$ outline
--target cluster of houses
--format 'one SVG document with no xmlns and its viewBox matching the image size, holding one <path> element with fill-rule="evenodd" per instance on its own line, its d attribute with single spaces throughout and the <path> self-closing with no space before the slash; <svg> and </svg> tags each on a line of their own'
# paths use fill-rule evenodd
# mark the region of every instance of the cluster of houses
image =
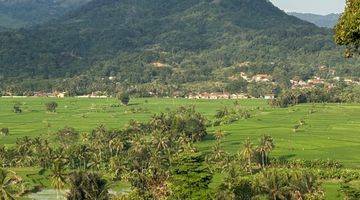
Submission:
<svg viewBox="0 0 360 200">
<path fill-rule="evenodd" d="M 225 93 L 219 93 L 221 92 L 215 93 L 209 93 L 206 92 L 202 93 L 194 94 L 190 94 L 185 98 L 192 99 L 244 99 L 251 98 L 245 94 L 241 93 L 242 94 L 232 94 L 224 92 Z"/>
<path fill-rule="evenodd" d="M 19 96 L 15 96 L 10 93 L 6 93 L 3 97 L 2 95 L 3 98 L 10 97 L 14 98 L 15 97 L 21 98 L 22 97 L 30 97 L 28 96 L 35 97 L 41 97 L 58 98 L 64 98 L 68 96 L 67 92 L 60 92 L 56 91 L 54 92 L 50 92 L 52 93 L 46 92 L 34 92 L 33 94 L 29 95 Z M 74 96 L 77 98 L 107 98 L 109 97 L 102 92 L 93 92 L 90 94 L 78 96 Z"/>
<path fill-rule="evenodd" d="M 251 77 L 244 72 L 241 72 L 240 75 L 240 77 L 248 82 L 272 82 L 272 76 L 267 74 L 258 74 Z M 229 78 L 233 80 L 237 79 L 238 78 L 232 77 Z"/>
<path fill-rule="evenodd" d="M 254 98 L 247 94 L 242 93 L 236 94 L 232 94 L 224 92 L 224 93 L 219 92 L 217 93 L 209 93 L 205 92 L 203 93 L 191 94 L 186 97 L 188 99 L 208 99 L 212 100 L 221 99 L 249 99 Z M 274 95 L 273 94 L 269 94 L 262 97 L 265 99 L 274 99 Z"/>
<path fill-rule="evenodd" d="M 329 88 L 333 88 L 334 86 L 334 84 L 332 83 L 328 83 L 330 82 L 317 76 L 314 76 L 313 78 L 306 81 L 300 80 L 290 80 L 293 89 L 300 88 L 300 89 L 313 88 L 317 85 L 324 85 Z M 360 85 L 360 81 L 356 81 L 348 78 L 343 79 L 343 81 L 349 85 L 354 85 L 352 84 Z M 334 77 L 333 80 L 335 81 L 339 81 L 342 79 L 339 77 Z"/>
</svg>

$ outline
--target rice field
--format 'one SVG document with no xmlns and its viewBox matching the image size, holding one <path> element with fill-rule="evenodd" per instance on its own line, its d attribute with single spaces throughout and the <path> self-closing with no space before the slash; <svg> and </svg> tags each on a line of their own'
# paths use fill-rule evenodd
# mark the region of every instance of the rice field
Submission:
<svg viewBox="0 0 360 200">
<path fill-rule="evenodd" d="M 223 145 L 227 151 L 236 153 L 245 139 L 251 138 L 255 144 L 262 134 L 270 134 L 275 140 L 276 147 L 272 156 L 294 159 L 300 158 L 309 160 L 314 159 L 328 159 L 341 161 L 348 168 L 360 168 L 360 129 L 360 104 L 305 104 L 287 108 L 270 108 L 265 100 L 251 99 L 247 100 L 238 100 L 238 104 L 245 109 L 252 109 L 250 119 L 243 119 L 231 124 L 209 128 L 210 134 L 219 129 L 225 131 L 226 135 Z M 66 126 L 72 127 L 81 132 L 88 132 L 97 126 L 103 124 L 110 128 L 120 129 L 132 119 L 144 122 L 157 113 L 183 106 L 193 106 L 210 120 L 214 118 L 216 111 L 226 106 L 232 108 L 236 100 L 199 100 L 155 98 L 137 99 L 132 99 L 129 106 L 119 106 L 118 100 L 112 98 L 104 99 L 90 99 L 68 98 L 62 99 L 40 98 L 0 98 L 0 128 L 8 128 L 11 133 L 7 136 L 0 136 L 0 145 L 12 146 L 17 138 L 25 136 L 34 137 L 40 136 L 53 140 L 53 133 Z M 327 183 L 323 186 L 334 197 L 329 199 L 336 199 L 338 184 Z M 59 105 L 55 113 L 46 112 L 45 103 L 55 100 Z M 214 141 L 210 136 L 208 139 L 198 144 L 198 148 L 205 151 L 209 149 Z M 13 113 L 14 104 L 19 104 L 22 110 L 20 114 Z M 303 120 L 303 124 L 295 133 L 292 127 Z"/>
</svg>

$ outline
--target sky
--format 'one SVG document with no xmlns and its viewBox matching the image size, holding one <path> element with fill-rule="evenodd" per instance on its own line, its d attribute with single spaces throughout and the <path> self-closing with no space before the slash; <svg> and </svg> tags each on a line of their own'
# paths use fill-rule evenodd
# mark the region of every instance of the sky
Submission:
<svg viewBox="0 0 360 200">
<path fill-rule="evenodd" d="M 274 5 L 287 12 L 295 12 L 308 13 L 321 14 L 323 15 L 333 13 L 339 13 L 343 12 L 345 5 L 345 0 L 270 0 Z"/>
</svg>

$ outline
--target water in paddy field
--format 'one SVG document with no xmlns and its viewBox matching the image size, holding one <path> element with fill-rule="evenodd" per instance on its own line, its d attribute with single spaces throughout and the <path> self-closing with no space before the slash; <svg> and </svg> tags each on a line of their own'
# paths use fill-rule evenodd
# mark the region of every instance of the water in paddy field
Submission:
<svg viewBox="0 0 360 200">
<path fill-rule="evenodd" d="M 27 199 L 36 200 L 66 200 L 66 192 L 67 194 L 68 190 L 63 190 L 59 191 L 52 189 L 45 189 L 47 190 L 43 190 L 40 192 L 31 194 L 26 197 Z M 109 193 L 114 195 L 119 193 L 128 192 L 128 190 L 124 190 L 126 189 L 120 191 L 116 191 L 118 192 L 110 190 Z"/>
<path fill-rule="evenodd" d="M 59 191 L 52 189 L 45 189 L 47 190 L 43 190 L 40 192 L 28 195 L 27 198 L 34 200 L 66 200 L 65 196 L 67 191 Z"/>
</svg>

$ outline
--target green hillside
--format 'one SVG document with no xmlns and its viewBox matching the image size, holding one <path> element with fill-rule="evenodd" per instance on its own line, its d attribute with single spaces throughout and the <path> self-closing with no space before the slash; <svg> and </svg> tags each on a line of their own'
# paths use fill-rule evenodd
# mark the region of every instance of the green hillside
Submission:
<svg viewBox="0 0 360 200">
<path fill-rule="evenodd" d="M 251 62 L 255 64 L 251 70 L 258 72 L 272 72 L 277 65 L 284 67 L 288 76 L 310 77 L 319 66 L 324 65 L 337 69 L 340 75 L 360 76 L 357 59 L 344 61 L 342 50 L 334 46 L 331 30 L 319 28 L 309 23 L 288 15 L 265 0 L 150 0 L 95 0 L 59 19 L 38 27 L 0 34 L 1 45 L 0 74 L 7 75 L 2 77 L 2 83 L 17 83 L 18 88 L 23 83 L 22 87 L 31 90 L 52 88 L 63 84 L 63 78 L 79 79 L 78 75 L 89 77 L 81 82 L 93 82 L 99 77 L 116 76 L 119 82 L 133 84 L 156 82 L 163 84 L 179 84 L 200 81 L 214 81 L 223 79 L 224 70 L 230 67 L 235 67 L 244 62 Z M 162 63 L 162 67 L 154 67 L 153 62 Z M 25 82 L 31 79 L 31 83 Z"/>
<path fill-rule="evenodd" d="M 53 1 L 45 0 L 0 0 L 0 26 L 11 28 L 19 28 L 33 25 L 40 24 L 59 17 L 63 15 L 67 12 L 73 10 L 83 4 L 91 0 L 51 0 Z"/>
</svg>

